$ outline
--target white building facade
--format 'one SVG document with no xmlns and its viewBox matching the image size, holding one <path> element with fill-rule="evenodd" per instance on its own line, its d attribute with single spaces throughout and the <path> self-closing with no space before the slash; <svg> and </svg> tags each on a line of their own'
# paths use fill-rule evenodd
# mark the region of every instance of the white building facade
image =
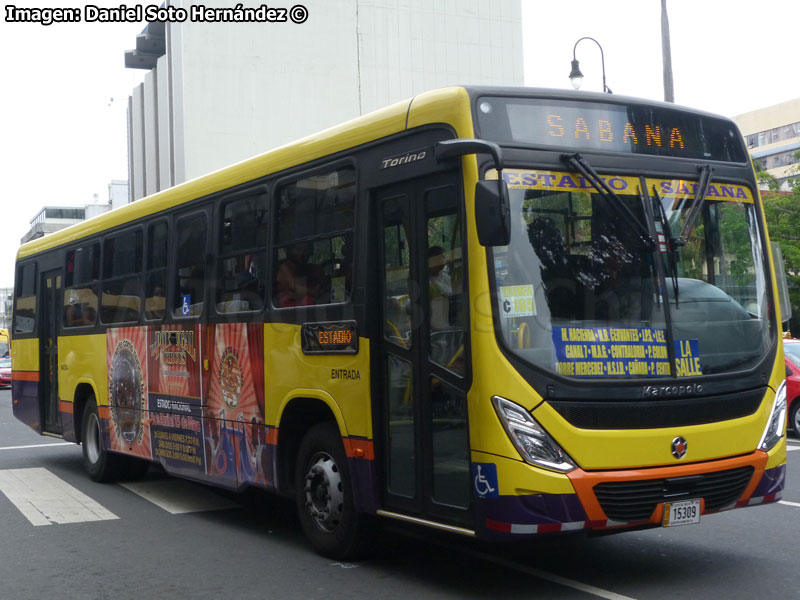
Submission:
<svg viewBox="0 0 800 600">
<path fill-rule="evenodd" d="M 309 13 L 304 23 L 173 22 L 152 24 L 136 39 L 137 49 L 126 53 L 126 67 L 148 69 L 143 83 L 135 89 L 129 104 L 129 180 L 134 200 L 433 88 L 456 84 L 523 85 L 521 0 L 310 0 L 303 3 Z M 194 1 L 186 0 L 169 3 L 189 11 Z M 236 2 L 214 2 L 214 7 L 236 7 Z M 243 2 L 245 7 L 261 6 L 261 2 Z"/>
<path fill-rule="evenodd" d="M 795 157 L 800 149 L 800 98 L 785 102 L 733 117 L 745 138 L 751 156 L 759 161 L 762 168 L 777 180 L 784 192 L 790 189 L 790 180 L 796 180 L 800 174 L 800 161 Z"/>
</svg>

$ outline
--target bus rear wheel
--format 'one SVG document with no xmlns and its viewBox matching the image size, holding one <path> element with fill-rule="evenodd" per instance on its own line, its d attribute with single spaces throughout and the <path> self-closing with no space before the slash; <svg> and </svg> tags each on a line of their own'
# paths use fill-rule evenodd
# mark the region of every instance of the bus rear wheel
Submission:
<svg viewBox="0 0 800 600">
<path fill-rule="evenodd" d="M 373 543 L 375 530 L 374 518 L 357 512 L 354 505 L 352 485 L 341 438 L 337 426 L 332 423 L 323 423 L 312 427 L 303 438 L 299 451 L 295 475 L 296 501 L 299 516 L 304 532 L 317 552 L 324 556 L 339 560 L 357 559 L 368 552 Z"/>
<path fill-rule="evenodd" d="M 82 449 L 84 465 L 91 479 L 97 482 L 110 482 L 127 476 L 128 464 L 125 456 L 110 452 L 104 448 L 102 438 L 102 430 L 96 401 L 94 397 L 90 397 L 85 405 L 82 422 Z"/>
</svg>

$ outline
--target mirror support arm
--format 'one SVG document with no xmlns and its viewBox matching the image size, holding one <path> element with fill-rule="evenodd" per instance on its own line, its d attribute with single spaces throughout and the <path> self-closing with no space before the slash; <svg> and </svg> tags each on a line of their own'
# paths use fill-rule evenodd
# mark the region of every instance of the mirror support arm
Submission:
<svg viewBox="0 0 800 600">
<path fill-rule="evenodd" d="M 484 140 L 472 139 L 452 139 L 442 141 L 436 144 L 434 151 L 435 157 L 437 161 L 441 161 L 450 158 L 458 157 L 469 154 L 475 154 L 482 153 L 491 155 L 496 169 L 498 173 L 498 179 L 501 179 L 501 172 L 503 168 L 503 155 L 502 150 L 498 144 Z"/>
</svg>

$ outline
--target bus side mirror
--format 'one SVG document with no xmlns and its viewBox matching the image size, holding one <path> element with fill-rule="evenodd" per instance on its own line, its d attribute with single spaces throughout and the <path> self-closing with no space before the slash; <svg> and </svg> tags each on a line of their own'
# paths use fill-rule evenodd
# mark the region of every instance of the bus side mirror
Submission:
<svg viewBox="0 0 800 600">
<path fill-rule="evenodd" d="M 507 185 L 501 176 L 504 162 L 501 147 L 496 143 L 478 139 L 449 139 L 437 143 L 434 149 L 437 162 L 470 154 L 487 154 L 491 156 L 497 174 L 498 180 L 477 181 L 475 192 L 475 210 L 477 231 L 480 243 L 484 246 L 504 246 L 510 242 L 510 212 Z"/>
<path fill-rule="evenodd" d="M 475 195 L 475 211 L 477 232 L 480 244 L 484 246 L 504 246 L 510 243 L 510 214 L 508 190 L 506 182 L 501 178 L 496 180 L 484 180 L 476 182 Z"/>
<path fill-rule="evenodd" d="M 777 242 L 770 242 L 778 292 L 778 298 L 782 323 L 785 323 L 791 319 L 792 312 L 785 267 L 780 247 Z"/>
</svg>

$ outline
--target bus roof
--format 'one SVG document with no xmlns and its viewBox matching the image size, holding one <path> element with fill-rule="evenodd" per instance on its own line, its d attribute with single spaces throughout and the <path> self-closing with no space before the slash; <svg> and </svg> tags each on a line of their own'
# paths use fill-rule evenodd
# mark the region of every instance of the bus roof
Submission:
<svg viewBox="0 0 800 600">
<path fill-rule="evenodd" d="M 264 153 L 159 192 L 130 204 L 22 245 L 16 257 L 22 259 L 167 209 L 178 206 L 188 201 L 234 187 L 273 173 L 421 125 L 444 122 L 453 126 L 460 137 L 472 137 L 474 133 L 469 108 L 472 99 L 482 95 L 519 96 L 667 107 L 673 109 L 686 110 L 702 116 L 725 118 L 720 116 L 672 104 L 624 96 L 584 91 L 518 87 L 455 86 L 427 92 L 271 150 Z"/>
</svg>

